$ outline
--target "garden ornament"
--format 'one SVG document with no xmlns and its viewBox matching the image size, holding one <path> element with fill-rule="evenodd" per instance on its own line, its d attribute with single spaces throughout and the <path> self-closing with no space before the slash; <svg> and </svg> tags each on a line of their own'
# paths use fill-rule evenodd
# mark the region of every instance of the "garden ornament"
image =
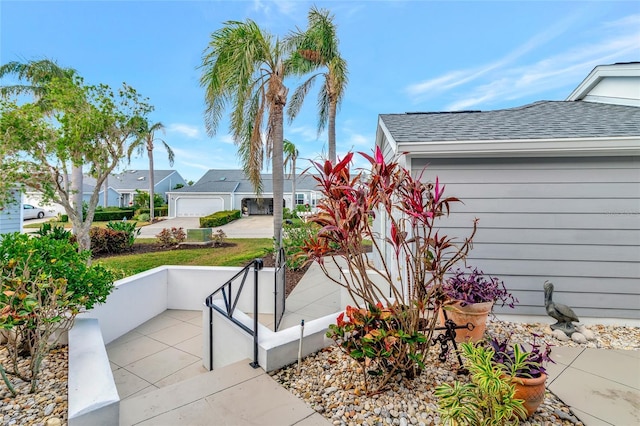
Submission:
<svg viewBox="0 0 640 426">
<path fill-rule="evenodd" d="M 575 325 L 571 322 L 580 320 L 571 308 L 566 305 L 556 303 L 552 301 L 553 289 L 554 289 L 553 282 L 545 281 L 544 285 L 545 305 L 546 311 L 548 315 L 557 320 L 557 323 L 550 326 L 552 330 L 561 330 L 569 337 L 576 332 Z"/>
</svg>

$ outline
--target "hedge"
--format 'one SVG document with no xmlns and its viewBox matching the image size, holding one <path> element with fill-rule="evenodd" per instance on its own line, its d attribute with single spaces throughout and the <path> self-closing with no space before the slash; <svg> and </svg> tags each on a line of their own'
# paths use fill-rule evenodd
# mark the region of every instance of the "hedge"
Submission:
<svg viewBox="0 0 640 426">
<path fill-rule="evenodd" d="M 241 210 L 231 210 L 229 211 L 220 211 L 204 217 L 200 217 L 200 228 L 208 228 L 220 226 L 224 225 L 237 219 L 241 218 Z"/>
<path fill-rule="evenodd" d="M 121 210 L 107 211 L 96 211 L 94 217 L 94 221 L 108 221 L 121 220 L 124 218 L 130 219 L 134 217 L 134 209 L 119 209 Z"/>
<path fill-rule="evenodd" d="M 168 206 L 163 206 L 161 207 L 154 207 L 154 216 L 157 217 L 164 216 L 168 216 Z M 135 216 L 139 216 L 141 214 L 150 214 L 150 209 L 148 208 L 141 208 L 135 211 Z"/>
</svg>

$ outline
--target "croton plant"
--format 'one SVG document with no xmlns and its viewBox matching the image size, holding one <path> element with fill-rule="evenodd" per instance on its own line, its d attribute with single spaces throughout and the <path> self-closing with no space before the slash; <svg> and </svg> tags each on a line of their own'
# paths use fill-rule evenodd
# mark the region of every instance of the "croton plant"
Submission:
<svg viewBox="0 0 640 426">
<path fill-rule="evenodd" d="M 376 148 L 374 155 L 359 154 L 370 163 L 369 174 L 350 169 L 354 153 L 349 153 L 335 165 L 329 161 L 312 163 L 318 173 L 314 176 L 322 193 L 317 215 L 309 219 L 320 226 L 320 232 L 304 241 L 303 251 L 307 258 L 318 263 L 329 279 L 346 289 L 356 303 L 329 333 L 352 357 L 363 364 L 365 374 L 375 373 L 381 376 L 376 391 L 385 386 L 389 379 L 398 373 L 411 377 L 420 371 L 430 346 L 437 319 L 431 312 L 439 310 L 444 298 L 442 287 L 447 271 L 466 257 L 476 230 L 477 219 L 469 223 L 469 237 L 458 241 L 439 230 L 439 223 L 450 214 L 452 205 L 461 200 L 445 196 L 445 188 L 436 176 L 435 182 L 427 182 L 422 174 L 415 176 L 396 162 L 385 160 L 380 149 Z M 376 265 L 372 265 L 362 248 L 365 240 L 370 240 Z M 339 276 L 331 275 L 326 267 L 332 263 L 338 266 Z M 385 232 L 381 233 L 380 223 L 385 223 Z"/>
</svg>

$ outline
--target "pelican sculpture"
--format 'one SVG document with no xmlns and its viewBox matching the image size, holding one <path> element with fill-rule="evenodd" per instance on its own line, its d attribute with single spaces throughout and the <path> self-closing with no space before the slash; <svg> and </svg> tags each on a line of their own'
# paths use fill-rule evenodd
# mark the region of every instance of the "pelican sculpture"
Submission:
<svg viewBox="0 0 640 426">
<path fill-rule="evenodd" d="M 553 283 L 545 281 L 543 288 L 544 288 L 545 304 L 546 311 L 549 316 L 557 320 L 556 324 L 551 325 L 552 330 L 561 330 L 570 337 L 576 330 L 573 321 L 579 321 L 578 317 L 570 307 L 566 305 L 553 302 L 552 297 L 554 288 Z"/>
</svg>

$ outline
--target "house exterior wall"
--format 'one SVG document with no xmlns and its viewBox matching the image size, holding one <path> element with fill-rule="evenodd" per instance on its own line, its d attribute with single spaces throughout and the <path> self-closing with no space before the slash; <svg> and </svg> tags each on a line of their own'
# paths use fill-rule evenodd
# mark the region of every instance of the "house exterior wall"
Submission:
<svg viewBox="0 0 640 426">
<path fill-rule="evenodd" d="M 640 76 L 636 77 L 628 77 L 604 78 L 597 83 L 583 99 L 585 101 L 607 103 L 629 105 L 640 105 L 640 93 L 637 88 L 640 87 Z"/>
<path fill-rule="evenodd" d="M 13 191 L 14 199 L 12 202 L 6 204 L 2 210 L 0 210 L 0 235 L 8 233 L 18 232 L 22 232 L 22 210 L 21 195 L 19 191 L 15 190 Z"/>
<path fill-rule="evenodd" d="M 496 308 L 496 311 L 528 315 L 545 315 L 542 285 L 546 279 L 555 284 L 554 300 L 571 306 L 579 317 L 603 317 L 640 319 L 640 186 L 640 156 L 621 157 L 425 159 L 416 157 L 411 160 L 412 172 L 418 174 L 428 165 L 424 178 L 433 181 L 438 175 L 440 183 L 446 185 L 446 195 L 460 198 L 464 202 L 452 205 L 452 215 L 442 222 L 444 232 L 462 238 L 470 233 L 472 219 L 479 218 L 478 229 L 468 263 L 500 278 L 520 301 L 515 312 L 508 308 Z"/>
<path fill-rule="evenodd" d="M 175 172 L 160 181 L 155 183 L 155 193 L 162 195 L 165 201 L 168 200 L 167 196 L 167 192 L 173 190 L 177 184 L 182 184 L 183 186 L 187 186 L 186 182 L 179 173 Z"/>
</svg>

